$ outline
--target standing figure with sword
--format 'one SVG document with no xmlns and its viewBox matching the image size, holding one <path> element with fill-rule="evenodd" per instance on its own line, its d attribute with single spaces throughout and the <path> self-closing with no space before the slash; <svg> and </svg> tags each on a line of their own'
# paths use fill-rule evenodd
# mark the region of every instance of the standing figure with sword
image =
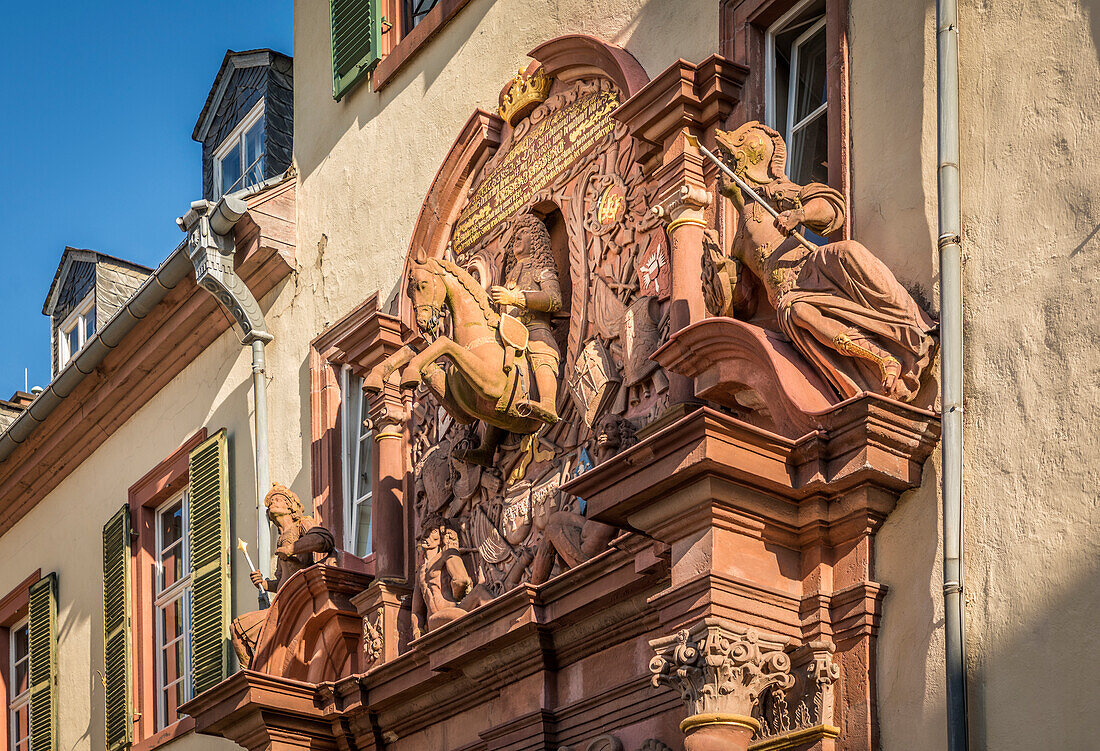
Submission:
<svg viewBox="0 0 1100 751">
<path fill-rule="evenodd" d="M 266 579 L 254 568 L 243 544 L 238 544 L 248 559 L 252 583 L 262 592 L 274 592 L 294 574 L 317 563 L 335 564 L 335 541 L 331 532 L 319 524 L 313 517 L 305 516 L 303 507 L 297 496 L 283 485 L 275 483 L 265 498 L 266 515 L 279 531 L 276 553 L 278 559 L 274 579 Z M 233 621 L 230 629 L 233 646 L 242 667 L 249 667 L 254 656 L 260 632 L 268 614 L 268 610 L 246 612 Z"/>
<path fill-rule="evenodd" d="M 689 136 L 688 141 L 721 168 L 720 191 L 732 201 L 738 216 L 732 247 L 719 253 L 731 258 L 736 269 L 732 288 L 706 297 L 730 303 L 711 313 L 752 319 L 762 298 L 775 310 L 780 329 L 813 366 L 833 385 L 841 399 L 868 391 L 908 402 L 915 397 L 936 350 L 935 324 L 881 261 L 859 242 L 846 240 L 815 245 L 797 230 L 802 225 L 825 237 L 841 228 L 846 217 L 841 193 L 821 183 L 798 185 L 785 175 L 786 146 L 778 132 L 753 120 L 732 132 L 717 131 L 718 156 Z M 708 265 L 722 259 L 704 257 L 704 279 Z M 709 243 L 718 243 L 712 234 Z"/>
</svg>

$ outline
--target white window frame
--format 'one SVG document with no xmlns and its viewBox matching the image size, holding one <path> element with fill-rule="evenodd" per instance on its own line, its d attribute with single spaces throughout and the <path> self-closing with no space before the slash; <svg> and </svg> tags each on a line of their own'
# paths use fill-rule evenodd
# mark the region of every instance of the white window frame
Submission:
<svg viewBox="0 0 1100 751">
<path fill-rule="evenodd" d="M 95 310 L 95 294 L 93 289 L 80 303 L 62 322 L 58 328 L 58 370 L 63 369 L 74 356 L 83 348 L 89 338 L 87 324 L 88 314 Z M 78 329 L 78 346 L 76 351 L 70 351 L 69 334 L 74 328 Z"/>
<path fill-rule="evenodd" d="M 265 98 L 261 97 L 249 112 L 235 127 L 213 154 L 214 200 L 218 199 L 225 194 L 227 186 L 222 186 L 222 163 L 224 159 L 235 146 L 240 145 L 241 170 L 242 181 L 254 164 L 243 164 L 246 158 L 245 147 L 243 142 L 244 136 L 265 114 Z M 249 186 L 243 184 L 235 188 L 234 193 Z M 266 153 L 266 145 L 259 158 L 261 161 Z"/>
<path fill-rule="evenodd" d="M 373 432 L 363 424 L 369 415 L 368 403 L 362 389 L 362 379 L 353 375 L 346 365 L 341 372 L 342 464 L 344 506 L 343 511 L 344 528 L 343 549 L 358 556 L 359 545 L 358 534 L 361 508 L 365 505 L 371 506 L 372 512 L 364 556 L 373 553 L 373 511 L 372 504 L 373 466 L 371 470 L 371 481 L 365 494 L 356 496 L 356 487 L 360 472 L 361 446 L 364 441 L 374 441 Z M 373 457 L 373 445 L 371 445 L 371 456 Z"/>
<path fill-rule="evenodd" d="M 191 621 L 191 587 L 189 537 L 190 514 L 187 491 L 183 491 L 156 508 L 154 606 L 156 701 L 154 716 L 154 725 L 157 732 L 179 721 L 179 717 L 169 718 L 167 698 L 169 690 L 175 690 L 177 683 L 184 682 L 184 701 L 193 698 L 192 664 L 190 627 Z M 168 588 L 162 590 L 164 560 L 163 518 L 167 510 L 175 506 L 177 502 L 181 503 L 183 523 L 180 545 L 183 575 Z M 163 658 L 167 646 L 162 614 L 163 609 L 174 602 L 181 602 L 183 611 L 183 626 L 181 635 L 171 642 L 182 640 L 184 645 L 180 677 L 167 686 Z"/>
<path fill-rule="evenodd" d="M 30 728 L 28 723 L 28 735 L 21 739 L 16 736 L 17 730 L 16 715 L 19 710 L 26 708 L 29 716 L 29 707 L 31 695 L 29 633 L 28 629 L 28 647 L 27 654 L 23 661 L 26 665 L 28 678 L 26 690 L 17 696 L 10 697 L 6 710 L 8 714 L 9 735 L 7 747 L 13 750 L 20 749 L 29 749 Z M 29 619 L 24 619 L 9 628 L 8 639 L 9 639 L 10 671 L 7 677 L 9 692 L 14 691 L 16 684 L 16 675 L 18 663 L 15 658 L 15 635 L 20 629 L 28 627 Z"/>
<path fill-rule="evenodd" d="M 771 127 L 778 130 L 775 83 L 775 39 L 789 24 L 817 0 L 804 0 L 795 5 L 768 28 L 765 37 L 765 121 Z M 789 145 L 794 131 L 803 128 L 828 108 L 828 100 L 796 125 L 790 122 L 794 115 L 793 103 L 797 87 L 793 85 L 797 63 L 797 53 L 800 46 L 826 23 L 824 16 L 815 22 L 792 42 L 791 79 L 788 83 L 788 121 L 784 127 L 786 141 Z"/>
</svg>

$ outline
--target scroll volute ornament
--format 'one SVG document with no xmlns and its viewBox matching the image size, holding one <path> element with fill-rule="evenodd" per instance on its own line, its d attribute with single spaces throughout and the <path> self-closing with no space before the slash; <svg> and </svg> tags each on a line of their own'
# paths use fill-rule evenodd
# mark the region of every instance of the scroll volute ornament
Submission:
<svg viewBox="0 0 1100 751">
<path fill-rule="evenodd" d="M 756 732 L 761 726 L 752 716 L 763 693 L 770 689 L 786 690 L 794 685 L 790 659 L 784 650 L 788 639 L 776 636 L 767 636 L 752 628 L 744 628 L 718 617 L 708 617 L 691 627 L 649 643 L 656 653 L 650 663 L 653 686 L 669 685 L 679 690 L 690 714 L 681 726 L 685 731 L 704 722 L 707 717 L 722 718 L 713 722 L 740 724 Z"/>
<path fill-rule="evenodd" d="M 754 318 L 763 304 L 775 310 L 778 326 L 804 358 L 827 379 L 842 400 L 867 391 L 908 402 L 917 396 L 934 357 L 936 324 L 919 306 L 886 266 L 864 244 L 851 240 L 804 245 L 792 234 L 802 225 L 824 237 L 838 230 L 845 221 L 844 199 L 838 191 L 817 182 L 799 186 L 785 175 L 786 145 L 777 131 L 752 120 L 734 131 L 715 131 L 719 158 L 751 187 L 778 213 L 777 219 L 729 178 L 722 177 L 719 191 L 732 200 L 737 214 L 736 234 L 728 250 L 715 252 L 716 237 L 710 237 L 703 258 L 704 297 L 712 315 L 729 315 L 746 320 Z"/>
</svg>

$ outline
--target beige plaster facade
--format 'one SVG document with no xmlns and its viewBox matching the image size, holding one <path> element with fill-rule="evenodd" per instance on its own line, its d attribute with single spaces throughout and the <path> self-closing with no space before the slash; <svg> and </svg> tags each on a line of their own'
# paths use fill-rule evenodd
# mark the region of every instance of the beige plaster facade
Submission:
<svg viewBox="0 0 1100 751">
<path fill-rule="evenodd" d="M 966 535 L 968 658 L 972 747 L 985 749 L 1084 748 L 1100 733 L 1100 718 L 1085 709 L 1095 695 L 1091 665 L 1100 651 L 1098 587 L 1100 454 L 1096 316 L 1100 241 L 1100 131 L 1100 4 L 1039 0 L 1027 5 L 964 1 L 960 15 L 966 346 Z M 339 103 L 332 100 L 328 7 L 317 0 L 295 2 L 295 165 L 298 177 L 296 270 L 261 301 L 275 339 L 268 349 L 271 477 L 310 497 L 310 340 L 376 291 L 393 301 L 412 229 L 433 176 L 473 108 L 495 109 L 500 87 L 540 42 L 567 33 L 587 33 L 627 48 L 652 77 L 679 58 L 697 62 L 719 50 L 718 1 L 473 0 L 379 92 L 363 84 Z M 253 542 L 256 525 L 250 357 L 233 330 L 225 333 L 0 539 L 0 594 L 37 569 L 59 572 L 60 749 L 103 748 L 101 526 L 126 499 L 126 489 L 202 427 L 230 430 L 234 534 Z M 900 279 L 936 307 L 936 145 L 934 4 L 928 0 L 849 0 L 853 234 L 881 256 Z M 890 588 L 880 634 L 877 671 L 881 743 L 884 749 L 945 749 L 938 456 L 930 460 L 921 488 L 906 494 L 877 536 L 876 578 Z M 255 595 L 234 557 L 235 610 L 254 609 Z M 174 749 L 235 748 L 229 741 L 190 734 L 165 746 Z"/>
</svg>

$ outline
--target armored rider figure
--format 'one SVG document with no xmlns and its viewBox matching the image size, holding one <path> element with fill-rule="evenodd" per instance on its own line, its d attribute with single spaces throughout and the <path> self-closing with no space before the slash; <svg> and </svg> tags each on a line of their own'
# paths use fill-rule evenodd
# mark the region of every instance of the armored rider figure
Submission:
<svg viewBox="0 0 1100 751">
<path fill-rule="evenodd" d="M 538 397 L 518 400 L 514 406 L 518 413 L 532 416 L 551 424 L 558 422 L 556 407 L 560 361 L 560 351 L 551 328 L 552 316 L 562 309 L 563 302 L 556 265 L 552 253 L 549 233 L 544 223 L 533 214 L 523 214 L 513 222 L 511 239 L 505 249 L 503 285 L 490 287 L 489 298 L 506 313 L 519 319 L 529 331 L 527 351 Z"/>
</svg>

